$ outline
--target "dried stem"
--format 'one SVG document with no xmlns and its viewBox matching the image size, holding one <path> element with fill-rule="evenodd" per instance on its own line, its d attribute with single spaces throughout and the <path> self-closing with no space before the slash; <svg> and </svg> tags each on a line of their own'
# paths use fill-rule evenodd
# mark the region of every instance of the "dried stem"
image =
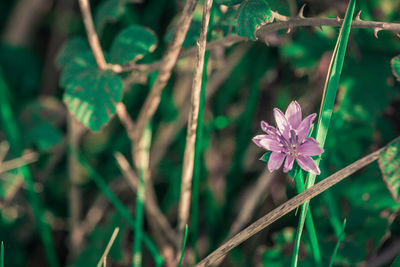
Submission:
<svg viewBox="0 0 400 267">
<path fill-rule="evenodd" d="M 106 247 L 104 252 L 97 265 L 97 267 L 101 267 L 103 265 L 105 267 L 106 265 L 106 259 L 109 252 L 117 236 L 119 231 L 119 227 L 116 227 Z"/>
<path fill-rule="evenodd" d="M 213 0 L 206 0 L 204 4 L 203 14 L 200 37 L 197 43 L 198 47 L 197 55 L 195 64 L 194 75 L 191 92 L 192 92 L 191 99 L 191 105 L 189 113 L 186 143 L 184 155 L 182 171 L 181 192 L 178 211 L 178 233 L 177 237 L 179 241 L 183 239 L 186 225 L 188 221 L 191 202 L 191 191 L 193 171 L 194 157 L 196 137 L 196 133 L 200 102 L 200 97 L 205 53 L 206 49 L 207 34 L 212 4 Z M 179 249 L 177 255 L 179 258 L 180 253 Z"/>
<path fill-rule="evenodd" d="M 176 63 L 184 40 L 192 19 L 193 13 L 198 0 L 187 0 L 179 19 L 173 38 L 169 45 L 165 54 L 163 57 L 157 78 L 149 93 L 139 114 L 135 132 L 135 140 L 139 140 L 141 137 L 145 128 L 148 124 L 153 116 L 159 104 L 162 91 L 170 77 L 172 70 Z"/>
<path fill-rule="evenodd" d="M 209 266 L 225 255 L 231 250 L 249 238 L 262 230 L 291 211 L 298 207 L 305 202 L 318 195 L 367 165 L 378 159 L 380 152 L 386 147 L 384 147 L 360 159 L 337 172 L 311 187 L 302 193 L 297 195 L 284 203 L 265 215 L 237 234 L 217 249 L 196 265 L 196 267 L 205 266 Z"/>
<path fill-rule="evenodd" d="M 22 155 L 21 157 L 10 160 L 3 162 L 0 161 L 0 173 L 2 173 L 10 170 L 15 169 L 34 162 L 37 160 L 38 156 L 38 154 L 34 152 L 30 152 Z"/>
<path fill-rule="evenodd" d="M 152 186 L 150 186 L 151 181 L 152 180 L 148 179 L 146 189 L 146 199 L 145 206 L 146 210 L 151 217 L 150 219 L 155 222 L 156 222 L 158 227 L 162 230 L 163 234 L 168 238 L 171 243 L 176 244 L 176 235 L 174 231 L 170 225 L 167 219 L 161 211 L 157 202 L 156 196 L 154 190 Z M 124 179 L 125 177 L 131 189 L 132 189 L 136 194 L 139 182 L 139 179 L 129 164 L 128 160 L 120 153 L 116 153 L 115 157 L 123 173 Z"/>
</svg>

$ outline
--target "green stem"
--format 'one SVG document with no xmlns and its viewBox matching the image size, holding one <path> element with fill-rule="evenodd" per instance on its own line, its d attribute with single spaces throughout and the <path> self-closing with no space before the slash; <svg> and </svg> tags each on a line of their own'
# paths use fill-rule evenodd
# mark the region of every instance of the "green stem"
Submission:
<svg viewBox="0 0 400 267">
<path fill-rule="evenodd" d="M 143 234 L 143 221 L 144 207 L 146 187 L 146 176 L 148 172 L 149 149 L 151 141 L 151 127 L 147 126 L 144 133 L 143 140 L 143 146 L 144 147 L 140 148 L 138 161 L 141 161 L 137 163 L 139 171 L 139 185 L 137 190 L 136 207 L 136 218 L 134 232 L 133 254 L 133 258 L 132 267 L 138 267 L 142 265 L 142 259 L 141 242 Z"/>
<path fill-rule="evenodd" d="M 4 267 L 4 243 L 2 240 L 1 245 L 0 260 L 0 267 Z"/>
<path fill-rule="evenodd" d="M 186 225 L 185 228 L 184 238 L 182 248 L 181 254 L 179 262 L 178 267 L 181 267 L 184 255 L 186 245 L 187 241 L 188 233 L 188 225 Z"/>
<path fill-rule="evenodd" d="M 197 130 L 196 131 L 196 139 L 194 157 L 194 164 L 192 186 L 192 205 L 191 212 L 192 210 L 191 221 L 191 243 L 197 256 L 197 245 L 199 225 L 199 205 L 200 185 L 201 161 L 203 153 L 203 140 L 204 118 L 204 111 L 206 94 L 206 90 L 208 78 L 207 73 L 208 73 L 207 69 L 209 56 L 210 52 L 207 50 L 205 54 L 203 70 L 199 109 Z M 211 9 L 208 29 L 207 36 L 207 43 L 211 40 L 215 9 L 215 5 L 213 5 Z"/>
<path fill-rule="evenodd" d="M 338 251 L 340 243 L 345 239 L 345 232 L 346 220 L 344 220 L 343 225 L 341 227 L 341 234 L 339 236 L 333 252 L 332 255 L 331 260 L 329 266 L 330 267 L 332 267 Z"/>
<path fill-rule="evenodd" d="M 24 179 L 28 201 L 31 205 L 37 226 L 43 245 L 48 263 L 50 267 L 55 267 L 59 266 L 56 252 L 53 240 L 50 226 L 46 221 L 44 209 L 40 199 L 34 188 L 34 184 L 32 174 L 30 169 L 27 165 L 19 168 L 19 173 Z M 9 93 L 8 88 L 3 78 L 2 73 L 0 69 L 0 118 L 2 122 L 2 127 L 9 142 L 11 151 L 16 157 L 22 156 L 24 148 L 22 147 L 23 142 L 10 104 L 8 100 Z"/>
<path fill-rule="evenodd" d="M 311 212 L 307 212 L 306 222 L 306 226 L 308 233 L 312 250 L 313 252 L 313 256 L 317 267 L 318 266 L 322 266 L 321 257 L 317 236 Z M 303 171 L 301 170 L 300 169 L 295 177 L 295 182 L 298 194 L 302 193 L 304 189 L 304 184 Z M 297 261 L 299 252 L 300 240 L 301 239 L 297 237 L 298 232 L 296 232 L 296 237 L 294 249 L 293 254 L 296 256 L 292 258 L 292 266 L 294 263 L 294 261 Z"/>
<path fill-rule="evenodd" d="M 333 112 L 334 104 L 338 88 L 345 55 L 349 36 L 351 28 L 351 24 L 354 13 L 355 5 L 356 0 L 350 0 L 342 27 L 332 56 L 324 89 L 323 98 L 321 102 L 321 106 L 319 119 L 316 134 L 316 139 L 323 149 L 324 146 Z M 303 230 L 310 201 L 306 201 L 301 207 L 300 219 L 296 235 L 296 246 L 300 244 L 301 235 Z M 306 190 L 315 184 L 316 176 L 317 175 L 308 173 Z M 292 258 L 292 267 L 297 266 L 297 262 L 298 256 L 295 251 L 298 251 L 298 247 L 295 247 Z M 318 167 L 320 164 L 321 156 L 314 161 Z"/>
</svg>

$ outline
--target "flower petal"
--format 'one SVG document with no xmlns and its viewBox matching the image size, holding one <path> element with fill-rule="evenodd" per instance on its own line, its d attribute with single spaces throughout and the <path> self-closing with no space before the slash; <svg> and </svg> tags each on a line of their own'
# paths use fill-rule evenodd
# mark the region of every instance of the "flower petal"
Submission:
<svg viewBox="0 0 400 267">
<path fill-rule="evenodd" d="M 301 144 L 298 148 L 298 152 L 303 155 L 308 156 L 314 156 L 322 154 L 324 151 L 319 145 L 319 144 L 314 138 L 310 137 L 306 137 L 305 140 L 305 142 Z"/>
<path fill-rule="evenodd" d="M 302 142 L 304 139 L 308 134 L 310 130 L 312 123 L 316 117 L 316 114 L 314 113 L 308 116 L 302 121 L 297 129 L 298 141 L 298 142 Z"/>
<path fill-rule="evenodd" d="M 279 169 L 283 162 L 285 158 L 286 154 L 277 152 L 272 152 L 269 159 L 268 166 L 269 171 L 271 172 L 275 170 Z"/>
<path fill-rule="evenodd" d="M 300 167 L 306 171 L 310 172 L 310 173 L 318 175 L 320 174 L 320 170 L 318 166 L 316 165 L 314 161 L 310 156 L 305 156 L 301 155 L 297 157 L 296 158 L 296 159 Z"/>
<path fill-rule="evenodd" d="M 276 108 L 274 108 L 274 116 L 279 130 L 282 134 L 285 139 L 288 139 L 289 135 L 290 125 L 282 111 Z"/>
<path fill-rule="evenodd" d="M 280 152 L 284 151 L 285 147 L 284 149 L 283 145 L 274 138 L 270 136 L 266 135 L 268 136 L 262 138 L 260 141 L 261 147 L 263 147 L 265 149 L 273 151 Z"/>
<path fill-rule="evenodd" d="M 275 136 L 277 132 L 277 129 L 274 127 L 270 125 L 266 122 L 265 121 L 261 121 L 261 127 L 264 132 L 270 135 L 271 135 Z"/>
<path fill-rule="evenodd" d="M 293 168 L 294 158 L 294 157 L 288 155 L 286 158 L 284 165 L 284 169 L 283 167 L 284 172 L 288 172 Z"/>
<path fill-rule="evenodd" d="M 260 143 L 261 140 L 267 137 L 267 135 L 259 135 L 255 136 L 252 140 L 256 145 L 263 148 L 263 147 Z"/>
<path fill-rule="evenodd" d="M 289 105 L 285 113 L 285 116 L 290 124 L 295 129 L 300 125 L 302 117 L 301 110 L 301 108 L 297 101 L 292 101 Z"/>
</svg>

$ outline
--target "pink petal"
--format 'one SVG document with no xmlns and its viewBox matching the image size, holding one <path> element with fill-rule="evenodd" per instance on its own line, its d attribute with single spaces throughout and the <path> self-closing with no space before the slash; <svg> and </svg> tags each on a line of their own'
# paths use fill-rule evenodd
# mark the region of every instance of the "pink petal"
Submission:
<svg viewBox="0 0 400 267">
<path fill-rule="evenodd" d="M 302 121 L 297 129 L 298 141 L 301 142 L 307 136 L 310 130 L 312 123 L 316 117 L 316 114 L 314 113 L 308 116 Z"/>
<path fill-rule="evenodd" d="M 259 135 L 255 136 L 252 140 L 256 145 L 263 148 L 263 147 L 260 143 L 261 140 L 267 137 L 267 135 Z"/>
<path fill-rule="evenodd" d="M 289 135 L 290 125 L 282 111 L 276 108 L 274 108 L 274 115 L 277 125 L 278 128 L 282 134 L 285 139 L 288 139 Z"/>
<path fill-rule="evenodd" d="M 270 135 L 276 135 L 276 133 L 277 129 L 274 127 L 265 122 L 266 121 L 261 121 L 261 127 L 263 131 Z"/>
<path fill-rule="evenodd" d="M 270 136 L 263 137 L 260 141 L 261 146 L 265 149 L 273 151 L 280 152 L 284 150 L 284 149 L 283 145 L 274 138 Z"/>
<path fill-rule="evenodd" d="M 306 156 L 314 156 L 322 154 L 324 151 L 319 145 L 319 144 L 314 138 L 310 137 L 306 137 L 305 140 L 305 142 L 299 146 L 298 151 L 302 154 Z"/>
<path fill-rule="evenodd" d="M 310 156 L 305 156 L 301 155 L 296 158 L 296 159 L 301 168 L 313 174 L 319 175 L 320 174 L 320 170 L 318 166 L 316 165 L 314 161 Z"/>
<path fill-rule="evenodd" d="M 294 158 L 294 157 L 288 155 L 286 158 L 284 165 L 284 169 L 283 167 L 284 172 L 288 172 L 289 171 L 293 168 Z"/>
<path fill-rule="evenodd" d="M 270 172 L 271 172 L 275 170 L 279 169 L 283 162 L 285 158 L 286 154 L 277 152 L 272 152 L 269 159 L 268 164 L 268 168 Z"/>
<path fill-rule="evenodd" d="M 292 127 L 296 129 L 300 124 L 302 119 L 301 108 L 297 101 L 292 101 L 289 105 L 285 113 L 285 116 Z"/>
</svg>

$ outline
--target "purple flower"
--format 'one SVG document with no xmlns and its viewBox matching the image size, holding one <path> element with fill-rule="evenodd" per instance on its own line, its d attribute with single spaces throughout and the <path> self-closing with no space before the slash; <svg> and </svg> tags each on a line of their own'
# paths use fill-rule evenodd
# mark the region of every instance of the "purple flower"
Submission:
<svg viewBox="0 0 400 267">
<path fill-rule="evenodd" d="M 316 175 L 320 174 L 320 170 L 311 157 L 314 156 L 319 155 L 325 151 L 320 147 L 318 142 L 313 137 L 307 137 L 313 122 L 316 117 L 315 113 L 308 116 L 303 120 L 302 119 L 301 107 L 296 101 L 292 101 L 289 105 L 284 115 L 281 110 L 274 108 L 274 115 L 277 126 L 276 128 L 263 121 L 261 123 L 261 128 L 266 134 L 262 135 L 258 135 L 253 138 L 253 142 L 260 147 L 272 151 L 268 163 L 268 167 L 271 172 L 280 168 L 285 159 L 283 170 L 286 172 L 290 171 L 293 167 L 294 159 L 296 159 L 300 167 L 306 171 Z"/>
</svg>

